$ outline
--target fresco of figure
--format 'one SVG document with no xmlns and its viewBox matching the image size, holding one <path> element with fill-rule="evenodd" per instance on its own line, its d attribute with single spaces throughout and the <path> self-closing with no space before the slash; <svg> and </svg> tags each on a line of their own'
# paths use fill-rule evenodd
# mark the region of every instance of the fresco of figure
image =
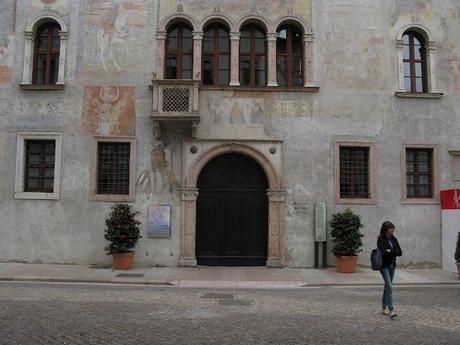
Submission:
<svg viewBox="0 0 460 345">
<path fill-rule="evenodd" d="M 153 194 L 172 193 L 174 185 L 176 184 L 176 178 L 170 169 L 170 165 L 166 157 L 166 152 L 162 145 L 156 145 L 151 152 L 151 169 L 147 169 L 142 172 L 139 177 L 136 184 L 139 190 L 148 195 Z"/>
<path fill-rule="evenodd" d="M 108 70 L 106 63 L 106 52 L 109 58 L 116 70 L 120 71 L 121 69 L 113 55 L 113 52 L 116 46 L 121 46 L 127 52 L 126 40 L 129 35 L 129 27 L 127 23 L 127 17 L 125 13 L 120 10 L 120 5 L 116 3 L 111 12 L 106 17 L 96 35 L 100 61 L 104 70 Z"/>
</svg>

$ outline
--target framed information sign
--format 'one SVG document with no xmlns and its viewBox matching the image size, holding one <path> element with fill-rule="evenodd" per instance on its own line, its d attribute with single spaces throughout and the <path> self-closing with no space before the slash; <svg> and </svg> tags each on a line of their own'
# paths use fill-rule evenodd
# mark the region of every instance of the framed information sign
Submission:
<svg viewBox="0 0 460 345">
<path fill-rule="evenodd" d="M 171 222 L 171 205 L 153 205 L 148 207 L 148 226 L 147 230 L 148 234 L 148 237 L 161 238 L 170 238 Z"/>
</svg>

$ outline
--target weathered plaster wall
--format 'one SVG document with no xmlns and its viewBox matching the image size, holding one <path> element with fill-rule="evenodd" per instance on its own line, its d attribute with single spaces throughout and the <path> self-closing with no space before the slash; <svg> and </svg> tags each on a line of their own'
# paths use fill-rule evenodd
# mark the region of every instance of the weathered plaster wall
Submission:
<svg viewBox="0 0 460 345">
<path fill-rule="evenodd" d="M 165 18 L 175 13 L 181 4 L 184 12 L 200 22 L 212 12 L 230 12 L 233 23 L 252 11 L 273 21 L 287 14 L 289 8 L 311 25 L 314 36 L 314 73 L 319 93 L 219 90 L 200 91 L 200 123 L 197 133 L 198 139 L 284 140 L 284 176 L 287 198 L 285 211 L 284 260 L 290 266 L 312 266 L 314 262 L 313 210 L 315 201 L 327 201 L 329 215 L 348 206 L 361 215 L 365 224 L 365 249 L 359 261 L 366 265 L 382 221 L 389 219 L 395 223 L 404 254 L 401 263 L 439 265 L 441 261 L 440 205 L 402 205 L 401 200 L 400 152 L 403 144 L 438 144 L 440 156 L 440 188 L 460 187 L 451 177 L 449 149 L 460 149 L 460 19 L 460 4 L 455 0 L 386 1 L 380 0 L 314 0 L 310 0 L 248 1 L 161 1 L 161 7 L 153 0 L 76 1 L 6 0 L 0 2 L 0 177 L 0 261 L 14 260 L 77 263 L 108 263 L 111 259 L 104 254 L 104 220 L 112 203 L 89 202 L 90 168 L 90 134 L 135 134 L 137 141 L 137 199 L 134 205 L 141 213 L 143 238 L 136 247 L 137 264 L 172 265 L 178 264 L 180 253 L 180 185 L 182 177 L 182 140 L 190 135 L 190 129 L 181 125 L 163 126 L 161 143 L 152 136 L 150 81 L 155 63 L 155 32 Z M 23 32 L 30 21 L 45 10 L 45 6 L 62 17 L 69 27 L 65 90 L 61 91 L 21 91 L 18 86 L 22 79 L 24 44 Z M 15 176 L 16 134 L 21 131 L 63 132 L 63 156 L 61 176 L 61 196 L 59 201 L 17 200 L 13 198 Z M 436 36 L 438 89 L 446 94 L 439 100 L 397 98 L 393 95 L 398 86 L 395 38 L 400 27 L 411 22 L 423 23 Z M 334 161 L 333 152 L 335 140 L 375 140 L 377 169 L 377 205 L 335 205 L 334 192 Z M 172 204 L 172 239 L 148 239 L 145 226 L 148 204 Z M 151 161 L 152 150 L 164 152 L 165 162 Z M 156 173 L 158 183 L 149 185 L 146 178 Z M 117 101 L 106 102 L 107 98 L 118 94 Z"/>
</svg>

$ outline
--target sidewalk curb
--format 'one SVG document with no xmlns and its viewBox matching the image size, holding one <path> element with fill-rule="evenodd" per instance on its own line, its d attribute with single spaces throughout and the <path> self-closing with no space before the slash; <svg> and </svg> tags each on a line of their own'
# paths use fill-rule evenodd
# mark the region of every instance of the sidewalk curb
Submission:
<svg viewBox="0 0 460 345">
<path fill-rule="evenodd" d="M 304 288 L 327 287 L 381 287 L 383 283 L 355 282 L 357 283 L 312 283 L 277 281 L 263 281 L 261 286 L 254 286 L 255 281 L 248 281 L 246 286 L 244 281 L 235 281 L 234 284 L 224 284 L 220 281 L 204 281 L 200 282 L 183 280 L 184 281 L 147 281 L 143 280 L 139 281 L 131 280 L 88 279 L 76 279 L 54 278 L 18 277 L 0 277 L 0 282 L 18 282 L 59 283 L 102 284 L 141 285 L 167 287 L 190 288 L 207 288 L 222 289 L 226 288 L 239 289 L 291 289 Z M 439 282 L 421 282 L 395 283 L 394 287 L 440 286 L 460 286 L 460 281 L 441 281 Z M 182 286 L 182 282 L 190 282 L 191 286 Z"/>
<path fill-rule="evenodd" d="M 0 282 L 39 282 L 62 283 L 76 283 L 99 284 L 113 284 L 136 285 L 147 285 L 166 286 L 170 286 L 172 287 L 177 285 L 167 281 L 142 281 L 124 280 L 118 281 L 114 280 L 94 279 L 73 279 L 51 278 L 38 278 L 16 277 L 0 277 Z"/>
</svg>

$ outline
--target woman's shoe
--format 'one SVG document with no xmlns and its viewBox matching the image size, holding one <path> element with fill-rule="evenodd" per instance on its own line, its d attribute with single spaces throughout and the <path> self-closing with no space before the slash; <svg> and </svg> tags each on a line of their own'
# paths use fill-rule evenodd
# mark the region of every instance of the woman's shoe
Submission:
<svg viewBox="0 0 460 345">
<path fill-rule="evenodd" d="M 385 315 L 390 315 L 390 313 L 389 309 L 385 307 L 385 308 L 382 309 L 382 314 Z"/>
<path fill-rule="evenodd" d="M 393 319 L 397 317 L 397 313 L 393 310 L 391 310 L 389 314 L 391 319 Z"/>
</svg>

